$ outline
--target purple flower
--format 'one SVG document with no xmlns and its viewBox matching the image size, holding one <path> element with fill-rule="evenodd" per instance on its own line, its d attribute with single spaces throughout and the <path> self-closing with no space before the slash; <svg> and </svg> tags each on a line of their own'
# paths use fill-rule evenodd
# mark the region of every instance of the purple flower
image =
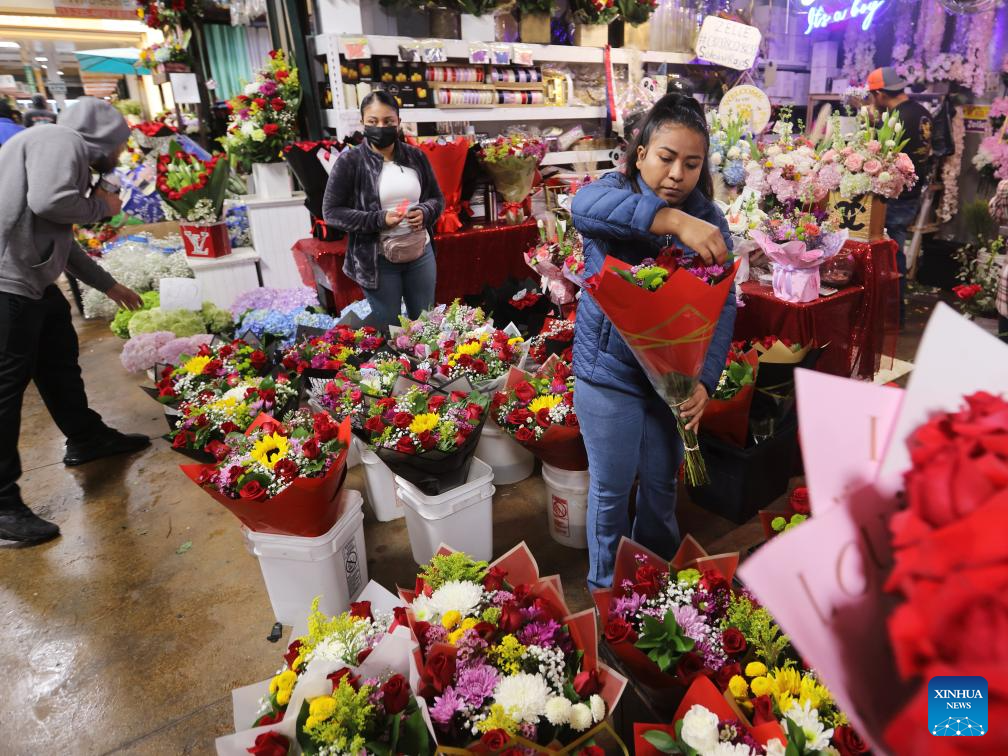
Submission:
<svg viewBox="0 0 1008 756">
<path fill-rule="evenodd" d="M 499 677 L 497 672 L 492 666 L 485 665 L 475 666 L 464 669 L 457 674 L 455 689 L 469 707 L 474 708 L 480 707 L 486 699 L 492 696 Z"/>
<path fill-rule="evenodd" d="M 266 97 L 271 97 L 275 95 L 278 88 L 275 82 L 267 80 L 260 85 L 259 90 L 262 95 Z"/>
<path fill-rule="evenodd" d="M 519 725 L 518 732 L 521 736 L 533 742 L 537 740 L 537 725 L 530 722 L 526 722 Z"/>
<path fill-rule="evenodd" d="M 432 720 L 441 725 L 446 726 L 450 725 L 455 714 L 463 708 L 464 703 L 462 699 L 452 687 L 448 687 L 441 696 L 436 696 L 434 700 L 434 704 L 429 711 Z"/>
<path fill-rule="evenodd" d="M 508 591 L 498 590 L 493 595 L 491 599 L 492 605 L 498 608 L 514 600 L 514 595 Z"/>
<path fill-rule="evenodd" d="M 621 597 L 614 600 L 611 612 L 620 616 L 626 619 L 636 615 L 647 598 L 641 594 L 631 593 L 629 596 Z"/>
<path fill-rule="evenodd" d="M 429 625 L 423 639 L 426 648 L 429 648 L 435 644 L 445 642 L 447 641 L 448 632 L 442 625 Z"/>
<path fill-rule="evenodd" d="M 559 624 L 550 618 L 548 621 L 536 621 L 527 625 L 520 631 L 519 639 L 524 646 L 537 646 L 547 648 L 552 647 L 556 645 L 556 636 L 560 629 Z"/>
<path fill-rule="evenodd" d="M 480 637 L 473 629 L 465 632 L 456 644 L 456 653 L 457 665 L 460 670 L 469 667 L 484 664 L 483 657 L 488 647 L 488 643 Z"/>
<path fill-rule="evenodd" d="M 676 622 L 682 629 L 684 634 L 696 640 L 702 638 L 707 628 L 703 618 L 694 606 L 685 605 L 687 606 L 676 606 L 673 610 Z"/>
</svg>

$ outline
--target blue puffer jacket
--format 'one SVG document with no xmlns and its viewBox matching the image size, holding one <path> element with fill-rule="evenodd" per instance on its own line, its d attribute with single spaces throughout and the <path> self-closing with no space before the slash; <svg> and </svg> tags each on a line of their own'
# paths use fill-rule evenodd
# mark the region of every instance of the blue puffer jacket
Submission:
<svg viewBox="0 0 1008 756">
<path fill-rule="evenodd" d="M 649 230 L 658 211 L 668 206 L 638 177 L 639 192 L 634 192 L 627 177 L 620 172 L 613 172 L 579 190 L 572 202 L 573 223 L 584 239 L 585 276 L 593 275 L 599 271 L 607 254 L 632 264 L 657 255 L 661 248 L 674 244 L 684 247 L 675 237 L 659 237 Z M 617 387 L 629 393 L 644 396 L 653 389 L 644 372 L 623 339 L 588 292 L 583 293 L 578 309 L 574 342 L 574 372 L 577 377 L 593 383 Z M 713 336 L 700 380 L 711 395 L 718 384 L 731 343 L 736 313 L 734 290 L 727 298 Z M 713 202 L 695 188 L 680 208 L 689 215 L 716 225 L 720 228 L 730 251 L 732 242 L 724 215 Z"/>
</svg>

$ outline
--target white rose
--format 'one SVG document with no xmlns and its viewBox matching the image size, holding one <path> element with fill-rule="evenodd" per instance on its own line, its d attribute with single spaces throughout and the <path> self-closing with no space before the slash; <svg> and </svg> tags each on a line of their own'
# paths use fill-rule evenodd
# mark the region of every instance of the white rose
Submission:
<svg viewBox="0 0 1008 756">
<path fill-rule="evenodd" d="M 606 717 L 606 707 L 605 702 L 599 694 L 594 694 L 589 698 L 589 703 L 594 723 L 599 723 Z"/>
<path fill-rule="evenodd" d="M 561 726 L 569 723 L 571 718 L 572 703 L 565 697 L 554 697 L 547 702 L 545 710 L 545 718 L 552 724 L 556 726 Z"/>
<path fill-rule="evenodd" d="M 728 150 L 727 155 L 728 158 L 734 160 L 739 158 L 741 154 L 739 147 L 735 145 Z"/>
<path fill-rule="evenodd" d="M 719 721 L 718 716 L 701 705 L 693 705 L 683 719 L 681 734 L 682 739 L 687 745 L 701 753 L 705 753 L 713 749 L 719 741 L 718 725 Z"/>
<path fill-rule="evenodd" d="M 592 713 L 590 708 L 582 702 L 571 706 L 570 721 L 571 728 L 577 732 L 583 732 L 592 726 Z"/>
<path fill-rule="evenodd" d="M 715 152 L 710 155 L 710 161 L 712 165 L 716 166 L 720 166 L 723 160 L 721 153 Z"/>
</svg>

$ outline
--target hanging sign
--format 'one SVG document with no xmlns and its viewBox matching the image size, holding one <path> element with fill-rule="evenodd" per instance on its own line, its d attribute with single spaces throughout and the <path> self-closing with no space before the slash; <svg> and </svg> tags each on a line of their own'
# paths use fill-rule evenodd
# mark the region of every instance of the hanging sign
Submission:
<svg viewBox="0 0 1008 756">
<path fill-rule="evenodd" d="M 173 72 L 168 74 L 171 85 L 173 97 L 176 103 L 183 104 L 200 104 L 200 96 L 197 81 L 196 73 L 179 73 Z"/>
<path fill-rule="evenodd" d="M 726 121 L 737 115 L 747 120 L 753 133 L 760 134 L 766 127 L 770 121 L 772 108 L 769 98 L 762 90 L 755 86 L 747 84 L 734 87 L 724 95 L 718 108 L 718 116 L 722 121 Z"/>
<path fill-rule="evenodd" d="M 807 35 L 818 29 L 823 29 L 835 24 L 843 23 L 849 20 L 854 20 L 860 23 L 862 31 L 867 31 L 871 26 L 878 12 L 886 2 L 884 0 L 799 0 L 800 5 L 807 9 L 807 27 L 804 33 Z"/>
<path fill-rule="evenodd" d="M 760 31 L 755 27 L 714 16 L 707 16 L 704 20 L 695 47 L 695 51 L 698 57 L 710 62 L 738 70 L 745 70 L 751 68 L 758 53 L 762 36 Z"/>
</svg>

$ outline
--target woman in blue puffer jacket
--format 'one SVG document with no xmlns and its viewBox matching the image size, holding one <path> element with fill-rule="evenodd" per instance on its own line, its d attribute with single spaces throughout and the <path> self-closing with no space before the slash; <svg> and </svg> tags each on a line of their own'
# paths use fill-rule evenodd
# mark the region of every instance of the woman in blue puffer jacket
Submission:
<svg viewBox="0 0 1008 756">
<path fill-rule="evenodd" d="M 593 589 L 610 586 L 619 539 L 627 535 L 666 559 L 672 557 L 680 541 L 676 517 L 677 475 L 684 453 L 673 412 L 656 393 L 629 348 L 587 291 L 579 304 L 574 344 L 575 405 L 589 457 L 590 481 L 588 510 L 589 584 Z M 707 159 L 709 136 L 702 106 L 690 97 L 670 93 L 657 102 L 645 118 L 628 151 L 625 173 L 611 173 L 579 190 L 572 203 L 573 222 L 584 238 L 586 276 L 598 273 L 607 254 L 633 264 L 657 255 L 662 247 L 674 245 L 694 251 L 708 263 L 727 261 L 731 242 L 725 217 L 712 200 L 712 180 Z M 695 428 L 719 380 L 731 342 L 737 305 L 731 293 L 720 316 L 695 393 L 679 409 L 691 428 Z M 639 475 L 635 521 L 631 532 L 628 513 L 629 492 Z"/>
</svg>

